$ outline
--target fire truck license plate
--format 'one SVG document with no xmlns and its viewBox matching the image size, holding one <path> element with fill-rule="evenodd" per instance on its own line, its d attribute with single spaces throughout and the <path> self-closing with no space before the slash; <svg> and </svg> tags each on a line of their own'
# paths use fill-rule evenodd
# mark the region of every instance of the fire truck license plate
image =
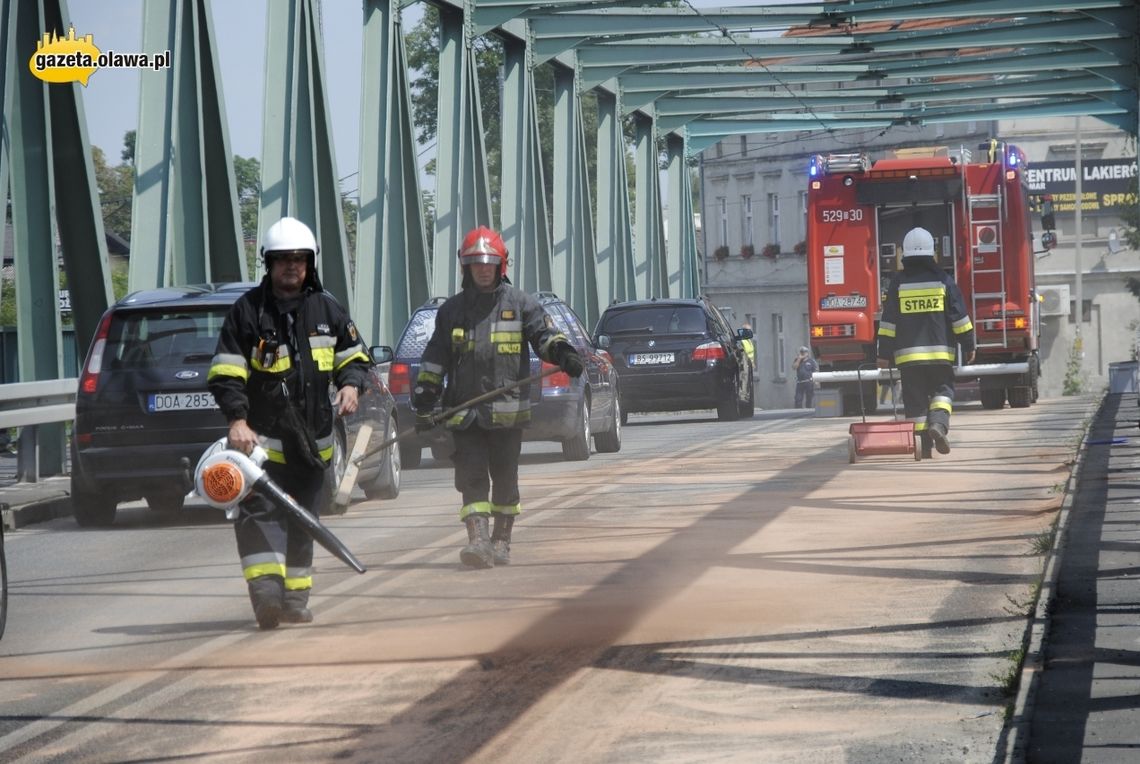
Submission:
<svg viewBox="0 0 1140 764">
<path fill-rule="evenodd" d="M 821 309 L 865 308 L 867 305 L 867 296 L 857 295 L 850 296 L 830 296 L 821 299 Z"/>
<path fill-rule="evenodd" d="M 216 409 L 217 405 L 213 395 L 207 392 L 188 392 L 184 393 L 153 393 L 148 396 L 148 413 L 176 410 L 193 410 Z"/>
<path fill-rule="evenodd" d="M 632 354 L 630 358 L 630 365 L 656 365 L 673 363 L 675 359 L 673 352 L 667 353 L 652 353 Z"/>
</svg>

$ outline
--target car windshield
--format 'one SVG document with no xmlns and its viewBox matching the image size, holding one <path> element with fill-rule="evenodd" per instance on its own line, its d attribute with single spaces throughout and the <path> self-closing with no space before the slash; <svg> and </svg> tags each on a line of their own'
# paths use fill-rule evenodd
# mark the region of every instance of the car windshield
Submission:
<svg viewBox="0 0 1140 764">
<path fill-rule="evenodd" d="M 437 313 L 437 309 L 433 308 L 416 311 L 412 316 L 400 341 L 395 356 L 402 358 L 417 358 L 421 357 L 434 331 Z"/>
<path fill-rule="evenodd" d="M 190 310 L 178 308 L 162 311 L 134 311 L 118 313 L 113 320 L 108 335 L 106 354 L 113 368 L 124 369 L 143 369 L 191 363 L 209 363 L 216 351 L 217 340 L 229 306 L 217 306 L 209 310 Z"/>
<path fill-rule="evenodd" d="M 663 306 L 637 307 L 607 311 L 605 319 L 599 334 L 643 333 L 662 334 L 685 333 L 702 333 L 706 331 L 706 324 L 703 311 L 699 306 L 682 305 L 678 306 Z"/>
</svg>

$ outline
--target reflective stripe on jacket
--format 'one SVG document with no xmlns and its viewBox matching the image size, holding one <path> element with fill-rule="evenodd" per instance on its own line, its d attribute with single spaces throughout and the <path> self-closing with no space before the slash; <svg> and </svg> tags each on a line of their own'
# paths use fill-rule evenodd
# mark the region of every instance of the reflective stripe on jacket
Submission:
<svg viewBox="0 0 1140 764">
<path fill-rule="evenodd" d="M 281 392 L 284 388 L 314 438 L 321 458 L 326 462 L 331 459 L 334 416 L 330 399 L 330 385 L 364 387 L 372 362 L 346 310 L 332 296 L 320 289 L 307 290 L 296 309 L 292 333 L 284 315 L 280 315 L 267 277 L 234 303 L 223 325 L 208 376 L 209 387 L 228 422 L 245 418 L 252 429 L 263 438 L 271 461 L 285 463 L 282 440 L 285 436 L 279 424 L 283 397 Z M 275 335 L 276 347 L 262 343 L 268 328 Z"/>
<path fill-rule="evenodd" d="M 482 293 L 470 285 L 443 303 L 437 314 L 434 332 L 424 352 L 417 381 L 441 386 L 446 377 L 442 407 L 450 408 L 494 389 L 530 376 L 530 352 L 551 363 L 555 362 L 552 353 L 555 344 L 568 341 L 533 297 L 507 283 L 501 283 L 493 292 Z M 476 420 L 484 429 L 522 427 L 530 420 L 529 388 L 521 387 L 507 392 L 496 398 L 460 412 L 448 419 L 445 426 L 454 429 L 464 429 Z"/>
<path fill-rule="evenodd" d="M 959 344 L 966 355 L 974 350 L 975 342 L 973 327 L 960 290 L 952 278 L 927 257 L 918 261 L 904 262 L 904 270 L 897 275 L 888 288 L 878 331 L 878 357 L 893 360 L 895 366 L 901 367 L 913 364 L 954 364 L 957 356 L 956 349 Z"/>
</svg>

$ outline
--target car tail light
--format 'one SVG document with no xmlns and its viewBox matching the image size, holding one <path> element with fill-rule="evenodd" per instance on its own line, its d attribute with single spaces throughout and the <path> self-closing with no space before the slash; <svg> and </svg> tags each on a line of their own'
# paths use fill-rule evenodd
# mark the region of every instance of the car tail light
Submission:
<svg viewBox="0 0 1140 764">
<path fill-rule="evenodd" d="M 410 366 L 405 363 L 399 363 L 393 362 L 390 366 L 388 377 L 388 385 L 391 393 L 395 395 L 408 394 L 411 386 L 410 373 Z"/>
<path fill-rule="evenodd" d="M 693 350 L 692 359 L 695 361 L 716 361 L 726 359 L 726 354 L 722 344 L 715 342 L 708 342 L 698 346 Z"/>
<path fill-rule="evenodd" d="M 108 310 L 103 316 L 100 323 L 79 383 L 79 393 L 84 394 L 94 394 L 97 388 L 103 360 L 103 354 L 105 350 L 112 314 Z"/>
<path fill-rule="evenodd" d="M 571 385 L 571 377 L 565 372 L 559 371 L 543 377 L 542 382 L 542 386 L 544 391 L 555 388 L 560 389 L 568 389 Z M 550 369 L 557 368 L 557 365 L 543 361 L 541 365 L 541 371 L 545 372 Z"/>
</svg>

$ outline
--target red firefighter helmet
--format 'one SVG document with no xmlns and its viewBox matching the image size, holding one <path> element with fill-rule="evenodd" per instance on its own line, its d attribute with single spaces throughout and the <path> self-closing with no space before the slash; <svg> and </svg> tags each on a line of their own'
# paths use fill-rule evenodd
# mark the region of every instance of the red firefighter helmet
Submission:
<svg viewBox="0 0 1140 764">
<path fill-rule="evenodd" d="M 500 277 L 507 277 L 508 251 L 499 233 L 485 226 L 478 226 L 467 234 L 464 238 L 458 253 L 460 263 L 464 266 L 475 263 L 498 263 L 500 267 Z"/>
</svg>

